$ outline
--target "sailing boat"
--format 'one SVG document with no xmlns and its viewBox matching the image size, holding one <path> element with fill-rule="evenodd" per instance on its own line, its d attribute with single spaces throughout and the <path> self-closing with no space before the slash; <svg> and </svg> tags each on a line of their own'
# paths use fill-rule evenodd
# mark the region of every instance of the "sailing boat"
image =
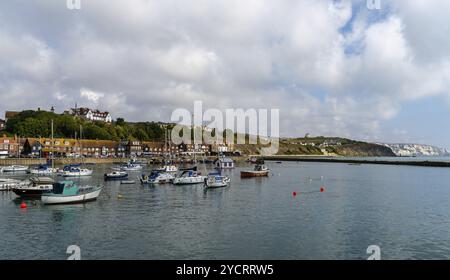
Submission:
<svg viewBox="0 0 450 280">
<path fill-rule="evenodd" d="M 195 168 L 187 169 L 185 170 L 174 179 L 173 182 L 174 185 L 180 185 L 197 184 L 204 183 L 206 178 L 206 176 L 202 176 L 201 174 L 197 172 L 197 166 L 193 167 Z M 194 144 L 194 162 L 196 162 L 196 144 Z"/>
<path fill-rule="evenodd" d="M 58 172 L 58 170 L 54 168 L 54 146 L 53 148 L 54 140 L 54 123 L 52 118 L 51 123 L 51 167 L 50 167 L 47 165 L 40 165 L 36 168 L 30 170 L 30 173 L 34 175 L 49 175 L 54 174 Z"/>
<path fill-rule="evenodd" d="M 64 171 L 63 174 L 64 177 L 77 177 L 88 176 L 92 175 L 93 171 L 93 170 L 78 167 L 74 166 L 70 166 L 69 169 Z M 82 127 L 80 124 L 80 156 L 82 159 L 82 141 L 81 143 L 82 137 Z"/>
</svg>

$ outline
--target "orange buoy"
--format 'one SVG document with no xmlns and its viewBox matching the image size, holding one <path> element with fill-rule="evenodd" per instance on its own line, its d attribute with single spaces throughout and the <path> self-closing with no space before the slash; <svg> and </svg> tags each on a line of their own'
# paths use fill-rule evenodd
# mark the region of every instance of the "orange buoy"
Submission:
<svg viewBox="0 0 450 280">
<path fill-rule="evenodd" d="M 21 210 L 22 209 L 26 209 L 27 207 L 26 203 L 22 202 L 20 205 Z"/>
</svg>

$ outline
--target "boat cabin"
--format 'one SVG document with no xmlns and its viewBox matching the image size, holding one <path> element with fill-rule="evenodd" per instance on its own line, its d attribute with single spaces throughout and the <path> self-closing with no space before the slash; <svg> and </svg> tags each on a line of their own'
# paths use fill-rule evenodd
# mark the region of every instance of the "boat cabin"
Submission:
<svg viewBox="0 0 450 280">
<path fill-rule="evenodd" d="M 233 169 L 235 166 L 234 161 L 230 158 L 224 157 L 220 157 L 222 158 L 217 159 L 215 164 L 217 169 Z"/>
</svg>

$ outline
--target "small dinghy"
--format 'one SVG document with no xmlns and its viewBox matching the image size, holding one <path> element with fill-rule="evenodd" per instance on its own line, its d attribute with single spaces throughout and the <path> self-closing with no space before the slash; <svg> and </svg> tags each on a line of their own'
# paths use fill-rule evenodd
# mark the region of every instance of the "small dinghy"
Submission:
<svg viewBox="0 0 450 280">
<path fill-rule="evenodd" d="M 113 171 L 113 172 L 105 174 L 104 175 L 104 179 L 105 181 L 110 180 L 120 180 L 125 179 L 129 176 L 128 175 L 126 172 L 122 171 Z"/>
<path fill-rule="evenodd" d="M 123 180 L 122 179 L 121 184 L 134 184 L 137 182 L 133 180 Z"/>
<path fill-rule="evenodd" d="M 76 185 L 73 181 L 64 181 L 53 184 L 53 190 L 44 192 L 42 194 L 41 199 L 44 204 L 66 204 L 83 203 L 95 200 L 97 199 L 101 192 L 102 188 L 101 186 L 85 186 L 81 187 Z"/>
</svg>

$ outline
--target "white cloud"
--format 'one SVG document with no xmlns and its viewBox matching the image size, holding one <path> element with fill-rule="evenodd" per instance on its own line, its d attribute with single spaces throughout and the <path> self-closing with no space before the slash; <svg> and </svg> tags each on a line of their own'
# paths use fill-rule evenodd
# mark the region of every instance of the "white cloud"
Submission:
<svg viewBox="0 0 450 280">
<path fill-rule="evenodd" d="M 363 139 L 376 139 L 391 135 L 380 126 L 400 113 L 404 103 L 438 95 L 450 95 L 448 90 L 450 83 L 450 41 L 447 37 L 450 23 L 445 11 L 450 7 L 446 0 L 425 1 L 385 1 L 383 7 L 387 13 L 373 21 L 374 11 L 354 9 L 356 1 L 297 0 L 270 1 L 216 1 L 202 0 L 186 3 L 180 0 L 158 1 L 136 0 L 131 3 L 115 0 L 100 0 L 83 3 L 83 10 L 69 11 L 59 2 L 18 0 L 0 3 L 0 96 L 13 102 L 0 104 L 0 110 L 54 106 L 61 111 L 77 102 L 95 106 L 131 120 L 169 119 L 172 110 L 179 107 L 191 108 L 193 100 L 203 100 L 206 106 L 222 108 L 280 107 L 282 135 L 302 135 L 306 133 L 348 136 Z"/>
</svg>

